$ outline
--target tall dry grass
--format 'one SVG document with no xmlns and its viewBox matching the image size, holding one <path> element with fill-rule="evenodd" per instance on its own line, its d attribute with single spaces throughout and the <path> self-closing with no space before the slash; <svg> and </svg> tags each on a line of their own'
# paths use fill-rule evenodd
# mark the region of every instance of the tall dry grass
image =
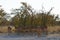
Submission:
<svg viewBox="0 0 60 40">
<path fill-rule="evenodd" d="M 60 32 L 60 26 L 50 26 L 47 28 L 48 32 Z M 0 29 L 0 33 L 7 33 L 8 31 L 8 26 L 1 26 Z M 35 32 L 35 31 L 40 33 L 41 32 L 40 29 L 27 29 L 25 30 L 21 30 L 24 31 L 28 31 Z M 12 27 L 11 32 L 15 32 L 16 28 L 15 30 L 15 27 Z"/>
<path fill-rule="evenodd" d="M 60 26 L 49 26 L 47 30 L 49 31 L 47 32 L 60 32 Z"/>
</svg>

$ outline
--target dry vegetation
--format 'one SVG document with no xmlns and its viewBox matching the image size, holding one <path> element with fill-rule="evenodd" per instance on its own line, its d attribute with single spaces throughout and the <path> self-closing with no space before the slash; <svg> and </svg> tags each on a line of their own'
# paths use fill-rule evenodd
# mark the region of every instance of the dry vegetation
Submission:
<svg viewBox="0 0 60 40">
<path fill-rule="evenodd" d="M 60 21 L 57 22 L 56 20 L 59 18 L 58 15 L 57 16 L 50 14 L 53 8 L 50 9 L 50 10 L 49 10 L 47 12 L 43 10 L 43 6 L 41 12 L 38 12 L 33 8 L 30 5 L 27 5 L 27 3 L 24 2 L 21 2 L 22 5 L 21 8 L 15 9 L 12 10 L 11 15 L 14 14 L 15 16 L 13 18 L 11 18 L 11 20 L 8 21 L 8 20 L 5 19 L 10 18 L 8 17 L 7 13 L 4 12 L 4 10 L 2 9 L 0 10 L 0 15 L 1 17 L 0 17 L 0 33 L 7 33 L 8 32 L 10 33 L 10 32 L 17 32 L 17 33 L 20 33 L 20 32 L 31 32 L 32 33 L 33 32 L 34 33 L 34 32 L 37 32 L 39 35 L 40 33 L 45 33 L 46 32 L 46 34 L 49 33 L 49 32 L 52 33 L 52 32 L 60 32 L 60 27 L 59 26 L 56 26 L 56 25 L 60 25 Z M 6 18 L 2 18 L 5 17 L 7 15 L 7 17 Z M 47 26 L 47 25 L 51 25 L 51 26 Z M 14 26 L 10 28 L 10 26 Z M 6 25 L 5 27 L 4 25 Z M 54 25 L 53 27 L 52 25 Z M 55 25 L 55 24 L 57 24 Z M 11 25 L 9 26 L 9 25 Z M 29 27 L 27 28 L 27 27 Z M 21 29 L 22 28 L 22 29 Z M 48 32 L 47 32 L 48 31 Z"/>
<path fill-rule="evenodd" d="M 49 30 L 47 31 L 51 33 L 54 32 L 60 32 L 60 26 L 52 26 L 54 27 L 50 26 L 49 26 L 47 30 Z M 34 32 L 41 33 L 41 30 L 37 28 L 38 29 L 25 29 L 19 31 L 21 32 Z M 8 31 L 8 27 L 6 26 L 2 26 L 4 27 L 0 27 L 0 33 L 7 33 Z M 15 30 L 15 27 L 12 27 L 11 32 L 15 32 L 16 28 Z"/>
<path fill-rule="evenodd" d="M 60 32 L 60 26 L 52 26 L 54 27 L 51 26 L 49 27 L 48 28 L 48 32 Z"/>
<path fill-rule="evenodd" d="M 8 31 L 8 26 L 0 26 L 0 33 L 7 33 Z M 14 32 L 15 31 L 15 27 L 12 27 L 11 32 Z"/>
</svg>

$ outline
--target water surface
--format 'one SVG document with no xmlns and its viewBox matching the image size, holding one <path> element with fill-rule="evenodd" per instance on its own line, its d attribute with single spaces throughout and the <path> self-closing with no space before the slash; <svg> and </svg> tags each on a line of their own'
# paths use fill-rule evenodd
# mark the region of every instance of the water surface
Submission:
<svg viewBox="0 0 60 40">
<path fill-rule="evenodd" d="M 8 35 L 8 33 L 2 33 L 4 34 L 0 34 L 0 40 L 60 40 L 60 36 L 49 36 L 49 37 L 45 35 L 41 36 L 37 36 L 35 33 L 35 35 L 29 34 L 31 35 L 27 34 L 23 34 L 25 35 L 21 34 L 20 35 L 12 34 Z"/>
</svg>

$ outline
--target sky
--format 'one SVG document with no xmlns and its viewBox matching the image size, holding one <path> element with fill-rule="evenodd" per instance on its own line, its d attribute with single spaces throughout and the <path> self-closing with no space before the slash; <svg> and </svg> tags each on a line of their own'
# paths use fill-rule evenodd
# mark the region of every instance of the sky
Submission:
<svg viewBox="0 0 60 40">
<path fill-rule="evenodd" d="M 17 8 L 19 8 L 21 6 L 21 2 L 27 2 L 30 6 L 31 4 L 32 8 L 34 8 L 36 10 L 41 10 L 42 9 L 42 5 L 43 5 L 45 10 L 48 11 L 50 11 L 48 10 L 52 8 L 50 7 L 54 7 L 54 9 L 53 9 L 51 14 L 53 14 L 57 15 L 58 14 L 60 18 L 60 0 L 0 0 L 0 5 L 2 5 L 2 7 L 7 13 L 11 13 L 11 10 Z"/>
</svg>

